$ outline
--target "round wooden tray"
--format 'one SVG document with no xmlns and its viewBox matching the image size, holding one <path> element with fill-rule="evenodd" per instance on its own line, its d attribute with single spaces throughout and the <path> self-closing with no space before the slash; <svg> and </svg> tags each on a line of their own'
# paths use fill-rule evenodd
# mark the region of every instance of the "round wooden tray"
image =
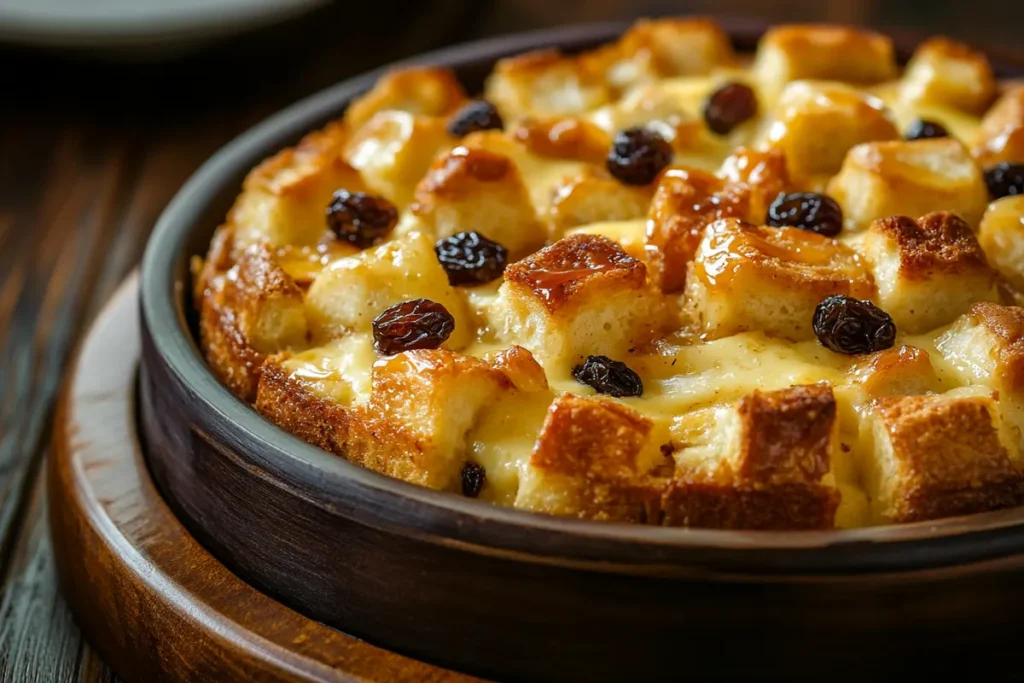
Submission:
<svg viewBox="0 0 1024 683">
<path fill-rule="evenodd" d="M 94 324 L 68 377 L 56 417 L 54 447 L 48 468 L 51 529 L 63 593 L 89 641 L 121 676 L 130 681 L 403 681 L 464 682 L 477 680 L 380 649 L 302 616 L 247 585 L 218 562 L 187 532 L 156 491 L 144 464 L 136 428 L 134 393 L 140 349 L 137 277 L 127 279 Z"/>
</svg>

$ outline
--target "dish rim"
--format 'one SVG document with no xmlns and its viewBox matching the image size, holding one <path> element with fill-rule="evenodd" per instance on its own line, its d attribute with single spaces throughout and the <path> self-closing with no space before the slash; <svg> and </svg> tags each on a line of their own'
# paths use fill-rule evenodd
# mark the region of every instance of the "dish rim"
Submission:
<svg viewBox="0 0 1024 683">
<path fill-rule="evenodd" d="M 572 52 L 617 37 L 632 23 L 615 21 L 525 32 L 459 44 L 396 62 L 339 83 L 288 106 L 239 135 L 215 153 L 183 185 L 160 216 L 147 245 L 141 268 L 141 317 L 147 342 L 196 404 L 197 426 L 220 439 L 224 446 L 245 456 L 282 486 L 301 489 L 301 494 L 322 508 L 379 529 L 488 554 L 513 554 L 535 562 L 575 563 L 607 571 L 677 572 L 680 566 L 793 579 L 794 573 L 827 574 L 862 572 L 893 572 L 985 561 L 1024 550 L 1024 506 L 932 521 L 828 531 L 744 531 L 649 526 L 550 516 L 487 503 L 425 488 L 369 470 L 307 443 L 264 418 L 217 381 L 196 344 L 186 319 L 187 245 L 205 212 L 226 192 L 239 190 L 234 182 L 260 160 L 340 114 L 349 103 L 391 68 L 421 64 L 468 68 L 527 50 L 555 46 Z M 738 48 L 750 46 L 769 25 L 760 21 L 718 19 Z M 998 63 L 996 54 L 989 53 L 998 74 L 1024 76 L 1024 58 L 1016 54 L 1010 67 Z M 902 57 L 921 38 L 889 33 Z"/>
</svg>

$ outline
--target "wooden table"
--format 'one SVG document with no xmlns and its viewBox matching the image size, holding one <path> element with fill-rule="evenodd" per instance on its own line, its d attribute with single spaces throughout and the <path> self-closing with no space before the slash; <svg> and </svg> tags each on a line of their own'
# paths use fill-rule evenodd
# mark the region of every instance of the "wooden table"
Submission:
<svg viewBox="0 0 1024 683">
<path fill-rule="evenodd" d="M 0 682 L 117 681 L 82 639 L 57 591 L 47 527 L 42 463 L 47 455 L 52 408 L 63 371 L 81 333 L 122 278 L 137 263 L 155 219 L 184 179 L 209 155 L 236 134 L 287 103 L 345 77 L 434 46 L 536 26 L 670 11 L 681 3 L 601 0 L 584 4 L 529 0 L 497 2 L 380 3 L 399 6 L 388 16 L 404 18 L 397 27 L 343 3 L 277 28 L 232 40 L 206 52 L 161 63 L 120 63 L 7 48 L 0 49 Z M 884 3 L 880 0 L 829 2 L 800 0 L 772 5 L 779 18 L 827 19 L 887 26 L 912 26 L 926 15 L 929 29 L 976 41 L 1010 44 L 1019 21 L 1007 21 L 1013 1 Z M 760 2 L 698 0 L 685 5 L 696 12 L 757 13 Z"/>
</svg>

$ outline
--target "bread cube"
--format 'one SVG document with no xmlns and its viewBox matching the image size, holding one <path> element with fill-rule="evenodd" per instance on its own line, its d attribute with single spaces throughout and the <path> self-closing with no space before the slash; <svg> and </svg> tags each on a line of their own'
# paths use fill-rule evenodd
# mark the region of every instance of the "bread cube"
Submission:
<svg viewBox="0 0 1024 683">
<path fill-rule="evenodd" d="M 626 254 L 613 240 L 596 235 L 573 234 L 508 267 L 495 304 L 485 313 L 499 338 L 518 342 L 532 352 L 548 372 L 567 377 L 574 366 L 593 353 L 620 358 L 631 348 L 650 339 L 662 327 L 664 312 L 660 296 L 647 284 L 645 264 Z"/>
<path fill-rule="evenodd" d="M 873 279 L 852 250 L 836 241 L 814 233 L 794 228 L 758 227 L 740 220 L 730 218 L 715 221 L 707 227 L 699 244 L 686 288 L 686 299 L 699 330 L 712 340 L 749 330 L 759 330 L 794 341 L 815 338 L 811 324 L 815 307 L 828 295 L 842 294 L 861 299 L 871 298 L 874 293 Z"/>
<path fill-rule="evenodd" d="M 770 90 L 777 92 L 788 82 L 805 79 L 841 81 L 861 85 L 872 84 L 895 78 L 897 70 L 893 45 L 889 38 L 880 34 L 850 27 L 821 25 L 789 25 L 772 28 L 762 37 L 758 45 L 753 68 L 758 81 Z"/>
<path fill-rule="evenodd" d="M 897 215 L 918 216 L 937 211 L 950 211 L 960 216 L 973 228 L 977 226 L 988 202 L 988 192 L 983 175 L 963 144 L 952 138 L 867 143 L 853 148 L 846 157 L 841 170 L 829 183 L 828 192 L 843 208 L 848 227 L 866 227 L 877 219 Z"/>
<path fill-rule="evenodd" d="M 662 175 L 650 206 L 645 237 L 645 247 L 653 281 L 666 293 L 680 292 L 686 283 L 687 267 L 693 259 L 705 229 L 709 223 L 722 218 L 747 218 L 747 206 L 744 195 L 734 186 L 727 191 L 723 180 L 707 172 L 685 169 L 672 169 Z"/>
<path fill-rule="evenodd" d="M 228 221 L 234 225 L 234 253 L 236 258 L 248 247 L 255 244 L 267 244 L 277 247 L 289 245 L 301 246 L 314 245 L 326 232 L 325 212 L 334 192 L 339 189 L 364 192 L 366 185 L 360 173 L 342 159 L 342 150 L 347 138 L 346 129 L 340 124 L 335 123 L 302 139 L 296 147 L 283 150 L 262 163 L 250 172 L 243 183 L 243 188 L 229 214 Z"/>
<path fill-rule="evenodd" d="M 407 351 L 378 361 L 373 367 L 372 390 L 366 413 L 376 433 L 389 446 L 379 466 L 369 466 L 390 475 L 436 489 L 455 490 L 459 485 L 461 469 L 467 458 L 467 434 L 475 423 L 482 409 L 495 401 L 500 393 L 512 390 L 507 376 L 482 360 L 443 349 Z"/>
<path fill-rule="evenodd" d="M 459 146 L 437 160 L 417 187 L 412 211 L 428 226 L 435 238 L 439 239 L 464 231 L 476 231 L 505 246 L 513 258 L 522 257 L 544 244 L 547 234 L 545 227 L 537 218 L 528 191 L 516 166 L 508 157 L 481 149 Z"/>
<path fill-rule="evenodd" d="M 583 234 L 599 235 L 614 240 L 629 255 L 641 261 L 646 261 L 647 257 L 645 250 L 645 237 L 647 221 L 643 219 L 624 221 L 596 222 L 569 230 L 565 235 Z"/>
<path fill-rule="evenodd" d="M 229 270 L 227 276 L 215 278 L 204 292 L 200 320 L 201 342 L 204 353 L 221 379 L 236 395 L 249 402 L 255 397 L 261 368 L 266 356 L 286 349 L 304 346 L 307 340 L 307 323 L 303 303 L 303 293 L 276 262 L 267 245 L 253 245 L 244 252 L 238 263 Z"/>
<path fill-rule="evenodd" d="M 417 115 L 402 111 L 388 110 L 376 114 L 354 133 L 344 152 L 346 160 L 361 173 L 366 183 L 373 191 L 383 195 L 401 208 L 412 202 L 414 189 L 439 153 L 454 145 L 456 140 L 447 134 L 445 119 Z"/>
<path fill-rule="evenodd" d="M 563 180 L 556 188 L 547 215 L 550 233 L 559 238 L 567 229 L 599 222 L 630 221 L 645 218 L 652 198 L 652 189 L 648 186 L 630 186 L 617 181 L 601 168 L 591 167 L 577 175 Z"/>
<path fill-rule="evenodd" d="M 956 378 L 964 384 L 985 386 L 1004 394 L 1016 395 L 1024 388 L 1024 309 L 1017 306 L 1006 306 L 988 302 L 980 302 L 975 304 L 936 340 L 936 347 L 951 367 Z"/>
<path fill-rule="evenodd" d="M 833 527 L 840 496 L 830 473 L 833 453 L 836 447 L 836 403 L 830 386 L 823 383 L 766 392 L 755 391 L 732 405 L 715 409 L 715 427 L 699 437 L 699 442 L 686 444 L 675 454 L 676 466 L 675 475 L 662 500 L 663 525 L 681 526 L 760 530 L 783 529 L 825 529 Z"/>
<path fill-rule="evenodd" d="M 929 354 L 924 350 L 910 345 L 903 345 L 874 353 L 856 362 L 849 370 L 849 376 L 852 383 L 862 389 L 866 397 L 872 398 L 921 394 L 940 391 L 942 383 L 936 373 Z"/>
<path fill-rule="evenodd" d="M 873 447 L 866 473 L 866 485 L 872 504 L 873 517 L 879 522 L 911 522 L 972 513 L 1018 505 L 1024 502 L 1024 472 L 1021 468 L 1019 449 L 1000 419 L 995 400 L 990 396 L 943 394 L 883 397 L 873 401 L 864 427 L 870 430 Z"/>
<path fill-rule="evenodd" d="M 466 96 L 458 80 L 450 69 L 430 66 L 419 66 L 392 70 L 379 79 L 371 90 L 354 101 L 346 112 L 344 120 L 351 130 L 356 130 L 381 111 L 400 111 L 428 117 L 445 117 L 455 112 L 466 101 Z"/>
<path fill-rule="evenodd" d="M 948 212 L 929 213 L 917 220 L 904 216 L 894 216 L 873 221 L 859 245 L 874 277 L 877 293 L 877 304 L 891 316 L 900 331 L 913 334 L 927 331 L 951 322 L 977 300 L 997 300 L 996 279 L 969 225 L 956 215 Z"/>
<path fill-rule="evenodd" d="M 585 119 L 573 117 L 522 118 L 509 132 L 512 138 L 524 146 L 531 153 L 544 158 L 577 160 L 604 166 L 611 143 L 610 135 L 593 123 Z"/>
<path fill-rule="evenodd" d="M 904 72 L 900 86 L 900 97 L 907 103 L 941 105 L 978 115 L 987 108 L 996 95 L 997 84 L 986 55 L 964 44 L 942 37 L 934 37 L 921 44 L 915 51 Z"/>
<path fill-rule="evenodd" d="M 1001 162 L 1009 162 L 1020 163 L 1024 162 L 1024 84 L 1008 89 L 984 116 L 972 142 L 972 153 L 984 169 Z"/>
<path fill-rule="evenodd" d="M 989 263 L 1004 278 L 1020 292 L 1024 292 L 1024 195 L 1003 197 L 992 203 L 984 215 L 979 228 L 978 239 Z"/>
<path fill-rule="evenodd" d="M 485 81 L 484 97 L 497 106 L 507 124 L 525 116 L 571 115 L 583 113 L 610 101 L 611 93 L 601 74 L 584 67 L 577 58 L 564 55 L 555 50 L 540 50 L 499 60 L 490 76 Z"/>
<path fill-rule="evenodd" d="M 513 387 L 522 392 L 534 392 L 548 390 L 548 384 L 544 370 L 529 351 L 520 345 L 513 345 L 506 349 L 486 354 L 483 359 L 506 376 Z"/>
<path fill-rule="evenodd" d="M 651 441 L 652 421 L 631 409 L 612 400 L 563 394 L 551 404 L 527 465 L 522 473 L 514 507 L 538 512 L 612 521 L 642 522 L 647 520 L 649 509 L 657 503 L 657 494 L 645 475 L 664 459 L 657 444 Z"/>
<path fill-rule="evenodd" d="M 894 119 L 881 100 L 844 84 L 831 82 L 797 81 L 785 87 L 765 123 L 756 143 L 759 148 L 776 150 L 785 154 L 789 175 L 807 185 L 817 176 L 834 174 L 839 170 L 849 150 L 860 143 L 901 138 Z"/>
<path fill-rule="evenodd" d="M 407 235 L 332 263 L 316 277 L 306 296 L 306 314 L 313 338 L 321 343 L 349 332 L 370 332 L 374 318 L 390 306 L 403 301 L 419 298 L 426 298 L 441 304 L 450 312 L 456 321 L 455 328 L 446 345 L 456 349 L 464 347 L 474 335 L 474 328 L 464 299 L 448 282 L 447 276 L 436 257 L 433 240 L 424 233 L 413 232 Z"/>
</svg>

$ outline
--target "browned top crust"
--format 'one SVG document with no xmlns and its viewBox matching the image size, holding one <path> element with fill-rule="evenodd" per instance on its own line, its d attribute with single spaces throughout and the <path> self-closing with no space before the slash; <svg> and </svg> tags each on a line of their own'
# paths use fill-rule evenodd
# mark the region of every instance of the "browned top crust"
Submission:
<svg viewBox="0 0 1024 683">
<path fill-rule="evenodd" d="M 1016 306 L 1005 306 L 990 302 L 978 302 L 971 306 L 967 315 L 974 324 L 982 325 L 998 340 L 994 350 L 998 359 L 996 366 L 999 373 L 1013 391 L 1024 390 L 1024 308 Z"/>
<path fill-rule="evenodd" d="M 1010 459 L 1008 452 L 1000 441 L 987 400 L 978 396 L 952 399 L 934 396 L 881 397 L 873 402 L 873 408 L 878 414 L 891 441 L 893 456 L 896 462 L 894 497 L 889 514 L 898 521 L 911 521 L 993 508 L 1019 501 L 1022 472 Z"/>
<path fill-rule="evenodd" d="M 651 420 L 620 404 L 604 399 L 563 394 L 552 403 L 530 459 L 530 465 L 550 472 L 582 478 L 586 481 L 630 481 L 638 476 L 637 459 L 652 428 Z"/>
<path fill-rule="evenodd" d="M 427 116 L 445 116 L 454 112 L 466 99 L 464 90 L 452 71 L 447 68 L 425 66 L 392 70 L 381 78 L 370 92 L 352 103 L 345 114 L 344 123 L 354 131 L 378 112 L 387 109 L 394 109 Z"/>
<path fill-rule="evenodd" d="M 643 263 L 630 256 L 613 240 L 599 235 L 575 234 L 567 237 L 508 267 L 505 272 L 505 281 L 525 288 L 533 294 L 548 310 L 553 312 L 570 305 L 574 297 L 596 282 L 607 283 L 607 287 L 642 287 L 646 279 L 646 269 Z"/>
<path fill-rule="evenodd" d="M 898 245 L 901 273 L 910 279 L 925 279 L 935 272 L 955 273 L 970 269 L 987 267 L 986 258 L 970 226 L 956 214 L 949 212 L 932 212 L 916 220 L 906 216 L 894 216 L 877 220 L 870 228 L 894 239 Z"/>
<path fill-rule="evenodd" d="M 818 482 L 829 471 L 831 442 L 836 412 L 836 404 L 832 388 L 825 383 L 772 392 L 756 391 L 740 400 L 737 410 L 742 424 L 741 447 L 738 474 L 741 478 L 765 484 L 779 484 L 795 482 Z"/>
<path fill-rule="evenodd" d="M 510 159 L 502 155 L 483 149 L 459 146 L 436 161 L 416 190 L 417 202 L 423 202 L 425 197 L 432 195 L 453 198 L 460 196 L 474 186 L 471 181 L 488 182 L 498 182 L 515 169 Z"/>
<path fill-rule="evenodd" d="M 568 117 L 552 117 L 534 118 L 524 118 L 510 131 L 510 135 L 532 153 L 545 158 L 580 160 L 595 164 L 602 164 L 607 155 L 610 144 L 610 138 L 605 132 L 594 124 L 584 119 Z"/>
</svg>

